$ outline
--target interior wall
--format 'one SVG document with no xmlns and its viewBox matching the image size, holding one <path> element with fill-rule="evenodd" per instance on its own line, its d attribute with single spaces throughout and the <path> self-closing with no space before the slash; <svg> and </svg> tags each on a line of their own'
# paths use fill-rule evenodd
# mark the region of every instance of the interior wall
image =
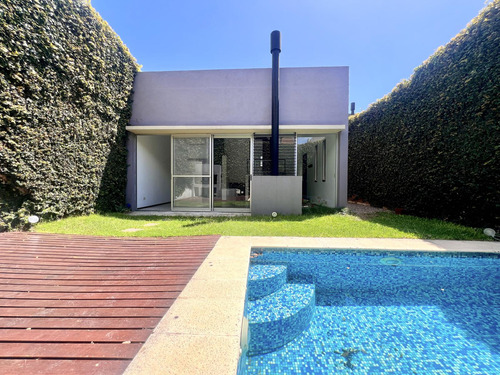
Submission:
<svg viewBox="0 0 500 375">
<path fill-rule="evenodd" d="M 170 136 L 160 135 L 137 135 L 137 208 L 140 208 L 170 202 L 171 198 L 171 145 Z"/>
<path fill-rule="evenodd" d="M 338 157 L 337 142 L 337 134 L 330 134 L 323 137 L 317 137 L 313 138 L 308 142 L 304 144 L 299 148 L 300 152 L 297 159 L 299 164 L 298 169 L 302 174 L 302 154 L 307 153 L 308 164 L 307 175 L 307 197 L 312 203 L 324 205 L 330 207 L 338 207 L 337 172 Z M 321 138 L 326 138 L 326 178 L 323 182 L 323 148 Z M 318 146 L 318 156 L 316 161 L 314 151 L 316 143 Z M 317 180 L 315 181 L 314 175 L 315 163 L 317 163 Z"/>
</svg>

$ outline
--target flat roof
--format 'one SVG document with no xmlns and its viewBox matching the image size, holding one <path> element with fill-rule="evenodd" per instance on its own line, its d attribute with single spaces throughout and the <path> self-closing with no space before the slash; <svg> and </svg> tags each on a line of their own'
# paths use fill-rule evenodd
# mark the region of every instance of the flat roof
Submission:
<svg viewBox="0 0 500 375">
<path fill-rule="evenodd" d="M 168 135 L 169 134 L 246 134 L 257 133 L 262 134 L 271 133 L 271 125 L 142 125 L 140 126 L 127 126 L 125 129 L 135 134 L 149 135 L 160 134 Z M 315 134 L 321 134 L 336 133 L 346 129 L 346 125 L 279 125 L 280 133 Z"/>
</svg>

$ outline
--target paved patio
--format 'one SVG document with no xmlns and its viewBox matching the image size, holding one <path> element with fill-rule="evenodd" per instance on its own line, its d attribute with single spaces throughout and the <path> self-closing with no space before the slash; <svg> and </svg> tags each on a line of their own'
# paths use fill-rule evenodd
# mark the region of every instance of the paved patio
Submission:
<svg viewBox="0 0 500 375">
<path fill-rule="evenodd" d="M 217 242 L 220 236 L 182 237 L 163 239 L 153 239 L 111 238 L 24 233 L 0 233 L 0 254 L 2 261 L 0 265 L 0 374 L 121 374 L 125 369 Z"/>
</svg>

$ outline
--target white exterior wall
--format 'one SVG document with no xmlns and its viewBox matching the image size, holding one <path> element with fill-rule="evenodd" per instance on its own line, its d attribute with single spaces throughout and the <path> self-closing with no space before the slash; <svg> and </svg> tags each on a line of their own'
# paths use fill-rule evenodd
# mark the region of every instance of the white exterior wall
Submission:
<svg viewBox="0 0 500 375">
<path fill-rule="evenodd" d="M 170 136 L 165 136 L 157 135 L 153 136 L 145 135 L 139 135 L 137 138 L 137 208 L 145 207 L 170 202 L 171 198 L 171 175 L 170 171 L 171 167 Z"/>
<path fill-rule="evenodd" d="M 325 205 L 329 207 L 335 207 L 339 206 L 337 192 L 338 153 L 337 142 L 337 134 L 326 135 L 326 147 L 327 151 L 326 158 L 326 180 L 322 181 L 323 161 L 323 151 L 322 142 L 318 142 L 317 181 L 314 181 L 314 146 L 311 150 L 312 152 L 308 153 L 308 164 L 312 164 L 313 167 L 308 169 L 307 193 L 308 197 L 313 203 Z"/>
</svg>

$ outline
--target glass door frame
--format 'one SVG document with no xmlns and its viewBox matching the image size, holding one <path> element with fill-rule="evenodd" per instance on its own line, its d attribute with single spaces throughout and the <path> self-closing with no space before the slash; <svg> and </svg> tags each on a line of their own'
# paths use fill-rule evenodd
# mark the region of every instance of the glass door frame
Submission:
<svg viewBox="0 0 500 375">
<path fill-rule="evenodd" d="M 211 172 L 212 172 L 211 179 L 211 203 L 212 211 L 219 212 L 251 212 L 252 200 L 251 196 L 252 188 L 253 166 L 253 155 L 254 139 L 253 134 L 213 134 L 212 139 Z M 214 143 L 213 139 L 217 138 L 250 139 L 249 168 L 249 188 L 250 206 L 247 208 L 215 208 L 213 202 L 214 199 L 213 194 L 213 176 L 214 150 L 214 146 L 215 142 Z"/>
<path fill-rule="evenodd" d="M 213 207 L 213 189 L 212 178 L 213 170 L 212 166 L 213 152 L 213 136 L 210 134 L 172 134 L 171 137 L 171 210 L 178 212 L 208 212 L 212 211 Z M 207 138 L 209 142 L 209 171 L 208 175 L 176 175 L 174 165 L 175 161 L 174 159 L 175 155 L 174 150 L 174 138 Z M 174 178 L 178 177 L 203 178 L 209 178 L 209 208 L 198 208 L 180 207 L 176 208 L 174 204 L 175 189 L 174 184 Z"/>
</svg>

